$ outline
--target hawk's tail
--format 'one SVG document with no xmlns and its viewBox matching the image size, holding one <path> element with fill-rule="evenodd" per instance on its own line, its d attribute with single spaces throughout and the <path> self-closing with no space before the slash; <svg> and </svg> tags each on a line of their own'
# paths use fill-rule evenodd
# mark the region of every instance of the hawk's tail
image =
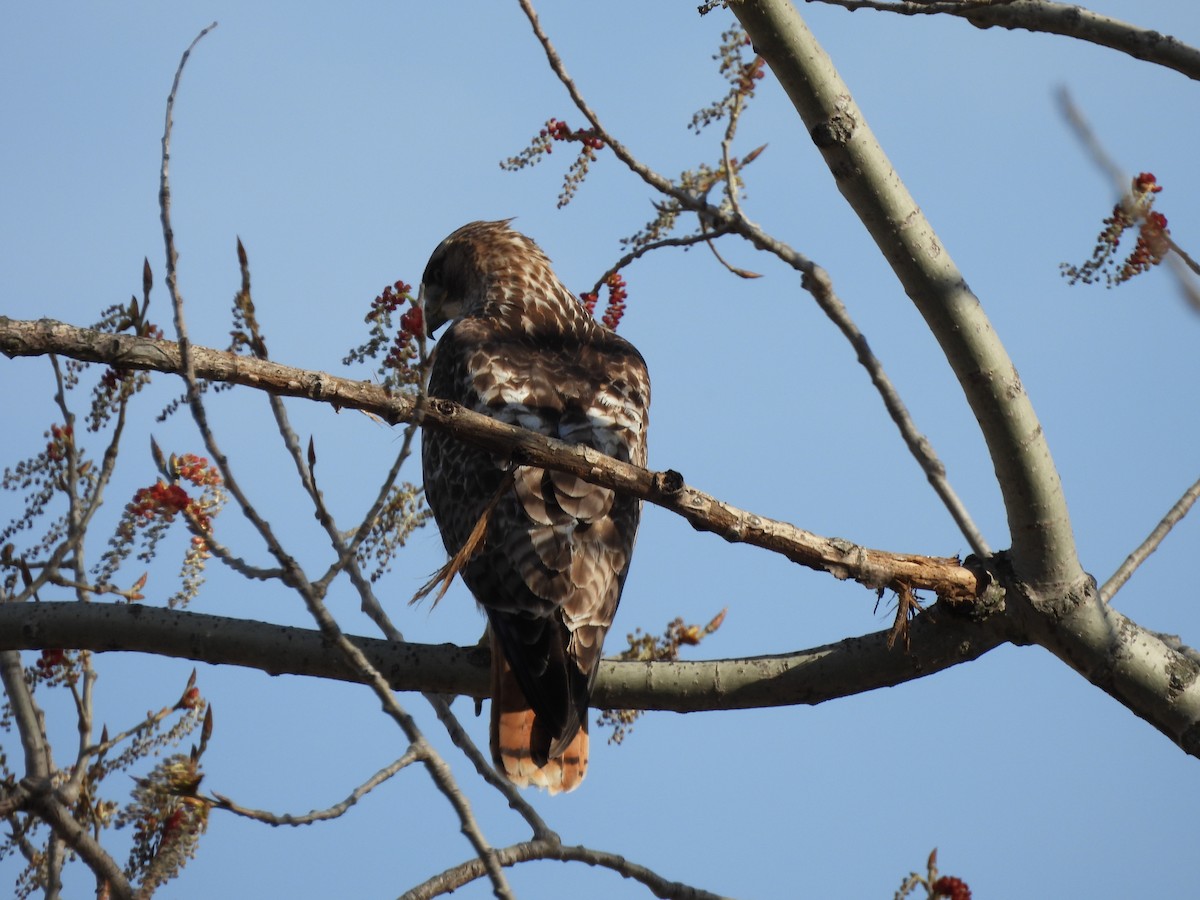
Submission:
<svg viewBox="0 0 1200 900">
<path fill-rule="evenodd" d="M 580 785 L 585 776 L 588 764 L 589 744 L 586 716 L 577 732 L 559 755 L 546 757 L 552 738 L 524 696 L 497 642 L 493 638 L 492 657 L 492 693 L 490 739 L 493 760 L 497 769 L 520 788 L 532 785 L 546 789 L 552 794 L 571 791 Z"/>
</svg>

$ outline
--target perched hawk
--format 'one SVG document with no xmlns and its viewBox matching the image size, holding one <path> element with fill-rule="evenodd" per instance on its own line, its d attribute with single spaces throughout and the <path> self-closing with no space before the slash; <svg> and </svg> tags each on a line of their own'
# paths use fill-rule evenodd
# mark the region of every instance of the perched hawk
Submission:
<svg viewBox="0 0 1200 900">
<path fill-rule="evenodd" d="M 535 784 L 555 793 L 577 787 L 588 764 L 587 712 L 604 640 L 617 608 L 629 565 L 640 513 L 640 501 L 566 474 L 531 466 L 510 466 L 509 461 L 431 429 L 423 434 L 424 489 L 449 554 L 458 554 L 478 524 L 486 520 L 486 533 L 460 571 L 465 582 L 488 616 L 492 647 L 491 748 L 496 767 L 517 785 Z M 546 256 L 532 240 L 499 222 L 469 223 L 448 236 L 432 254 L 419 289 L 429 336 L 448 320 L 452 324 L 435 349 L 428 393 L 497 419 L 571 443 L 587 445 L 615 458 L 644 467 L 650 390 L 646 365 L 635 347 L 596 321 L 556 277 Z"/>
</svg>

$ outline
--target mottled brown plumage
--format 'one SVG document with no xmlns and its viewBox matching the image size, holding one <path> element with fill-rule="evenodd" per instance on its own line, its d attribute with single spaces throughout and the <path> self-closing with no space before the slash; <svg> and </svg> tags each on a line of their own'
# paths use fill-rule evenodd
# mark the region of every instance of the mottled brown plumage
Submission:
<svg viewBox="0 0 1200 900">
<path fill-rule="evenodd" d="M 464 581 L 487 613 L 493 648 L 492 752 L 498 768 L 517 784 L 546 786 L 552 793 L 577 787 L 587 767 L 587 712 L 605 635 L 613 621 L 628 569 L 640 512 L 640 502 L 566 474 L 529 466 L 511 467 L 508 461 L 431 429 L 423 434 L 424 488 L 449 553 L 458 552 L 490 503 L 485 539 L 461 570 Z M 478 412 L 568 442 L 588 445 L 616 458 L 644 467 L 650 388 L 644 360 L 630 343 L 595 321 L 555 276 L 548 260 L 533 241 L 509 228 L 507 222 L 474 222 L 455 231 L 433 253 L 422 280 L 421 294 L 428 334 L 452 321 L 434 353 L 429 392 Z"/>
</svg>

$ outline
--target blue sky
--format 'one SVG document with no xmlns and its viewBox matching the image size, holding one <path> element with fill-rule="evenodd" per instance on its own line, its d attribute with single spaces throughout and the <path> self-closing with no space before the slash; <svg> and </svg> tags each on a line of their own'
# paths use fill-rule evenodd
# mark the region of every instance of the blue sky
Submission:
<svg viewBox="0 0 1200 900">
<path fill-rule="evenodd" d="M 397 278 L 415 282 L 440 238 L 470 219 L 509 217 L 544 246 L 565 283 L 584 291 L 620 254 L 618 242 L 652 216 L 648 191 L 606 155 L 568 209 L 554 208 L 566 156 L 513 175 L 499 169 L 551 115 L 579 124 L 515 3 L 361 4 L 144 2 L 115 5 L 26 4 L 9 9 L 0 38 L 0 314 L 86 323 L 139 290 L 144 255 L 163 283 L 157 176 L 164 103 L 180 53 L 205 24 L 220 21 L 192 56 L 177 103 L 172 176 L 180 277 L 194 341 L 226 346 L 239 235 L 250 254 L 257 310 L 275 360 L 339 373 L 372 297 Z M 980 897 L 1183 895 L 1200 877 L 1193 832 L 1200 782 L 1195 761 L 1040 648 L 1007 648 L 933 678 L 816 708 L 644 717 L 622 747 L 608 747 L 597 729 L 589 781 L 570 797 L 533 799 L 564 840 L 618 852 L 676 879 L 737 897 L 887 897 L 936 845 L 945 871 L 963 876 Z M 1117 290 L 1066 286 L 1057 265 L 1085 260 L 1114 197 L 1058 116 L 1052 92 L 1066 85 L 1116 159 L 1166 185 L 1158 203 L 1183 247 L 1200 249 L 1197 88 L 1182 75 L 1067 39 L 805 5 L 801 11 L 831 54 L 891 159 L 981 300 L 1022 375 L 1060 467 L 1084 566 L 1103 582 L 1196 476 L 1200 322 L 1159 270 Z M 735 505 L 876 548 L 944 555 L 968 552 L 844 343 L 787 269 L 731 241 L 723 254 L 765 277 L 738 282 L 702 250 L 663 252 L 628 269 L 629 309 L 620 329 L 647 357 L 654 383 L 650 462 Z M 768 77 L 742 123 L 741 152 L 769 144 L 748 174 L 747 214 L 827 269 L 993 547 L 1008 546 L 1004 514 L 980 434 L 936 345 L 838 191 L 778 86 Z M 649 507 L 611 646 L 636 627 L 657 633 L 676 614 L 701 623 L 727 605 L 727 624 L 700 649 L 713 658 L 785 652 L 887 627 L 889 612 L 868 592 L 694 530 L 679 518 Z M 390 781 L 336 823 L 277 830 L 218 814 L 185 877 L 160 896 L 389 896 L 471 855 L 444 801 L 416 769 Z M 198 679 L 217 720 L 204 786 L 251 806 L 294 812 L 330 805 L 405 750 L 403 738 L 366 689 L 201 666 Z M 541 15 L 567 66 L 608 127 L 649 165 L 669 175 L 717 157 L 717 134 L 692 135 L 686 122 L 723 90 L 711 58 L 730 14 L 695 15 L 695 3 L 542 4 Z M 322 570 L 327 552 L 258 397 L 240 391 L 211 401 L 219 440 L 297 557 Z M 359 415 L 294 403 L 296 430 L 315 439 L 325 493 L 344 526 L 367 504 L 398 445 L 398 434 Z M 1145 626 L 1200 641 L 1193 572 L 1200 525 L 1186 520 L 1118 596 L 1115 606 Z M 379 589 L 398 625 L 412 641 L 473 643 L 483 623 L 461 585 L 434 610 L 405 603 L 444 555 L 434 530 L 420 532 Z M 108 655 L 99 659 L 101 716 L 115 730 L 179 696 L 191 663 Z M 3 463 L 34 453 L 55 416 L 48 364 L 20 360 L 3 364 Z M 141 403 L 110 509 L 153 478 L 146 434 L 171 452 L 200 451 L 186 419 L 150 424 L 178 386 L 161 377 Z M 309 626 L 294 595 L 215 571 L 193 610 Z M 603 871 L 539 862 L 511 873 L 519 897 L 642 897 L 646 892 Z M 487 837 L 499 846 L 527 836 L 498 800 L 477 788 L 419 696 L 401 696 L 465 781 Z M 1114 1 L 1091 8 L 1200 44 L 1200 13 L 1191 3 Z M 328 600 L 347 631 L 374 635 L 345 583 Z M 266 557 L 234 514 L 220 526 L 250 560 Z M 147 603 L 174 591 L 169 559 L 152 570 Z M 481 743 L 487 729 L 462 700 L 454 705 Z M 58 718 L 59 761 L 67 759 L 74 724 Z M 151 310 L 167 325 L 167 299 L 160 287 Z M 89 891 L 77 872 L 67 897 Z M 488 896 L 481 882 L 455 896 Z"/>
</svg>

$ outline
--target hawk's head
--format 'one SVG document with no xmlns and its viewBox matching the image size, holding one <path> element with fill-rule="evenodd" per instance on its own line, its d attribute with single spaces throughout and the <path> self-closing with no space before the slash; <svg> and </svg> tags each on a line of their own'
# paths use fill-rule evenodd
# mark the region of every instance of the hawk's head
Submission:
<svg viewBox="0 0 1200 900">
<path fill-rule="evenodd" d="M 557 280 L 545 255 L 531 239 L 509 227 L 510 220 L 473 222 L 458 229 L 441 242 L 432 255 L 423 274 L 418 297 L 423 309 L 426 334 L 432 336 L 445 323 L 473 316 L 490 316 L 531 325 L 530 317 L 541 321 L 573 318 L 576 313 L 570 306 L 582 308 L 571 294 Z"/>
</svg>

